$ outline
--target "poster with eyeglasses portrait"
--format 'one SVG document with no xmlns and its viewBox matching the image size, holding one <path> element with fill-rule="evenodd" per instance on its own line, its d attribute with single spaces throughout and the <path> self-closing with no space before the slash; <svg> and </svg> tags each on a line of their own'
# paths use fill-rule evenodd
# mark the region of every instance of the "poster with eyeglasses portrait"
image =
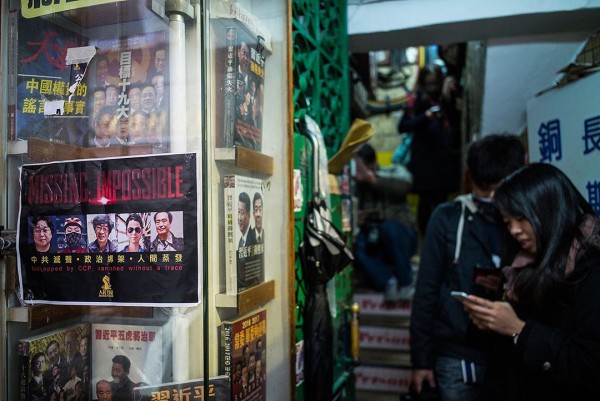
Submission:
<svg viewBox="0 0 600 401">
<path fill-rule="evenodd" d="M 110 304 L 148 306 L 181 306 L 198 304 L 200 294 L 196 167 L 196 154 L 166 154 L 149 156 L 86 160 L 24 165 L 21 169 L 21 207 L 17 232 L 20 296 L 25 304 L 47 303 L 62 304 Z"/>
</svg>

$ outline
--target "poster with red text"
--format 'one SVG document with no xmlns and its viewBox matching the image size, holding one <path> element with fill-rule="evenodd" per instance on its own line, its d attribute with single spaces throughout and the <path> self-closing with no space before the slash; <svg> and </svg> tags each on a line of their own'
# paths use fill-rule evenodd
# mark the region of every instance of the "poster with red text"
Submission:
<svg viewBox="0 0 600 401">
<path fill-rule="evenodd" d="M 138 306 L 190 306 L 200 303 L 197 184 L 196 154 L 164 154 L 160 155 L 83 160 L 23 165 L 21 169 L 21 190 L 19 219 L 17 233 L 17 250 L 21 297 L 26 304 L 112 304 Z"/>
</svg>

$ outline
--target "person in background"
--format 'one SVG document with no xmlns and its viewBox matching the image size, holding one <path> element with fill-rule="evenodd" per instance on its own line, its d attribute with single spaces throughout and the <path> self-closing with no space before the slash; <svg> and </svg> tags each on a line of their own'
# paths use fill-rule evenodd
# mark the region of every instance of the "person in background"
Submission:
<svg viewBox="0 0 600 401">
<path fill-rule="evenodd" d="M 389 302 L 411 299 L 414 290 L 412 269 L 410 259 L 417 251 L 417 233 L 413 228 L 398 219 L 396 214 L 388 213 L 393 209 L 394 203 L 387 196 L 384 189 L 378 182 L 377 172 L 379 168 L 376 158 L 375 148 L 368 144 L 363 144 L 357 152 L 356 194 L 359 200 L 359 210 L 358 225 L 360 229 L 355 241 L 355 250 L 357 273 L 363 272 L 369 287 L 384 294 L 384 301 Z"/>
<path fill-rule="evenodd" d="M 496 191 L 494 201 L 502 216 L 517 252 L 511 265 L 502 269 L 506 278 L 504 301 L 493 301 L 473 295 L 468 296 L 464 306 L 474 324 L 481 329 L 495 333 L 494 351 L 484 389 L 483 400 L 542 400 L 546 401 L 563 400 L 600 399 L 600 297 L 600 221 L 595 211 L 565 174 L 553 165 L 541 163 L 533 163 L 524 167 L 505 179 Z"/>
<path fill-rule="evenodd" d="M 407 165 L 408 170 L 412 173 L 413 179 L 412 191 L 419 196 L 417 215 L 418 224 L 421 236 L 425 236 L 425 230 L 430 216 L 437 205 L 447 200 L 449 194 L 459 189 L 461 174 L 460 149 L 461 145 L 460 132 L 453 129 L 448 116 L 454 112 L 454 105 L 449 104 L 449 99 L 442 97 L 442 89 L 445 77 L 439 65 L 431 63 L 425 66 L 419 73 L 415 90 L 408 98 L 405 111 L 399 123 L 398 128 L 398 133 L 413 133 L 411 148 L 411 157 Z"/>
<path fill-rule="evenodd" d="M 450 292 L 456 290 L 492 298 L 496 296 L 503 253 L 500 244 L 500 236 L 503 229 L 503 223 L 492 202 L 494 191 L 503 178 L 525 164 L 525 148 L 517 136 L 505 134 L 486 135 L 470 144 L 467 153 L 467 171 L 472 183 L 472 192 L 438 206 L 430 219 L 423 242 L 411 314 L 410 331 L 411 362 L 413 369 L 411 387 L 417 394 L 436 386 L 439 390 L 442 401 L 468 401 L 477 399 L 485 372 L 488 350 L 485 336 L 469 324 L 468 317 L 461 304 L 451 297 Z M 488 274 L 475 279 L 475 273 L 480 267 Z"/>
</svg>

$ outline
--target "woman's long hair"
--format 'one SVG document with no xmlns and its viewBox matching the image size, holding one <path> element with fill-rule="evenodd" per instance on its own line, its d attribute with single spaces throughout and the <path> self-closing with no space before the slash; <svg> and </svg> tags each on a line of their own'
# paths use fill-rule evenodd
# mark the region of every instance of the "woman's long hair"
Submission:
<svg viewBox="0 0 600 401">
<path fill-rule="evenodd" d="M 534 265 L 519 270 L 514 279 L 514 291 L 520 301 L 532 302 L 536 305 L 541 305 L 563 287 L 569 252 L 575 239 L 583 243 L 580 227 L 586 214 L 597 215 L 593 209 L 565 174 L 557 168 L 549 164 L 533 163 L 523 167 L 504 179 L 494 195 L 494 201 L 501 212 L 507 215 L 526 219 L 531 225 L 535 236 L 537 252 Z"/>
</svg>

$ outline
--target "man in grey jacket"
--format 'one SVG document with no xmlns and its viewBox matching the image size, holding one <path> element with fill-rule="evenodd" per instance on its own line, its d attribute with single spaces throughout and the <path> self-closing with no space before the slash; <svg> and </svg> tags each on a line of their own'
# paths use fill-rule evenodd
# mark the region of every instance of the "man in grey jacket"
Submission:
<svg viewBox="0 0 600 401">
<path fill-rule="evenodd" d="M 525 161 L 525 149 L 517 136 L 505 134 L 483 136 L 469 146 L 467 156 L 467 168 L 473 192 L 437 206 L 428 224 L 423 242 L 410 325 L 412 376 L 412 389 L 419 394 L 427 387 L 438 387 L 442 401 L 468 401 L 477 399 L 485 370 L 487 352 L 485 334 L 472 327 L 461 303 L 450 296 L 451 291 L 462 291 L 490 298 L 497 297 L 503 254 L 500 241 L 503 223 L 492 202 L 493 193 L 502 179 L 523 165 Z"/>
</svg>

